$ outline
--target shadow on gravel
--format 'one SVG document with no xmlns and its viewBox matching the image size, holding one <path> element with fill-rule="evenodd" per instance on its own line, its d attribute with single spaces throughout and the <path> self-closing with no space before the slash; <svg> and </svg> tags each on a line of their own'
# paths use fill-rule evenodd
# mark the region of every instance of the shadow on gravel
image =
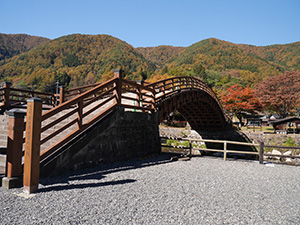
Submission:
<svg viewBox="0 0 300 225">
<path fill-rule="evenodd" d="M 64 190 L 77 189 L 106 186 L 109 185 L 116 185 L 135 182 L 137 180 L 127 179 L 118 181 L 104 182 L 77 184 L 70 184 L 69 181 L 75 181 L 96 180 L 100 180 L 106 177 L 105 175 L 118 172 L 136 169 L 146 167 L 169 163 L 172 163 L 171 158 L 175 154 L 169 153 L 164 153 L 156 157 L 153 157 L 145 159 L 140 159 L 121 162 L 116 162 L 82 170 L 76 171 L 60 176 L 44 178 L 40 178 L 40 184 L 45 185 L 39 189 L 39 192 L 60 191 Z"/>
<path fill-rule="evenodd" d="M 113 185 L 118 185 L 122 184 L 131 183 L 135 182 L 137 180 L 130 179 L 126 179 L 124 180 L 114 181 L 110 181 L 101 183 L 97 183 L 79 184 L 69 184 L 56 186 L 52 186 L 44 188 L 39 189 L 39 193 L 47 192 L 52 191 L 58 191 L 74 189 L 80 189 L 89 188 L 106 186 Z"/>
</svg>

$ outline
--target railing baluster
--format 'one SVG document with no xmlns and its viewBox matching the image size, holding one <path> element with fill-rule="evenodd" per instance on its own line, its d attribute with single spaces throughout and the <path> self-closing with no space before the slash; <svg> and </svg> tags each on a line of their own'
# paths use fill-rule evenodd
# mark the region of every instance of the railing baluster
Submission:
<svg viewBox="0 0 300 225">
<path fill-rule="evenodd" d="M 62 104 L 65 100 L 65 86 L 63 85 L 59 87 L 59 104 Z"/>
<path fill-rule="evenodd" d="M 83 98 L 81 98 L 78 103 L 77 105 L 78 109 L 77 114 L 77 130 L 80 130 L 83 124 Z"/>
<path fill-rule="evenodd" d="M 114 71 L 113 69 L 115 79 L 116 78 L 120 78 L 117 80 L 116 81 L 114 85 L 116 88 L 114 92 L 114 94 L 116 98 L 115 103 L 119 106 L 121 105 L 122 89 L 122 85 L 120 69 L 115 69 Z"/>
<path fill-rule="evenodd" d="M 228 142 L 224 141 L 224 161 L 226 161 L 227 157 L 227 143 Z"/>
</svg>

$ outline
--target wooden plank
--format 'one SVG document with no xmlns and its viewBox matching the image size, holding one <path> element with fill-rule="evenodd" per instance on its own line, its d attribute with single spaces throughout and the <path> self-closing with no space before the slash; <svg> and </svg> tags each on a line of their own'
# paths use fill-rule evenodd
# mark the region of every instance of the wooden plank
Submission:
<svg viewBox="0 0 300 225">
<path fill-rule="evenodd" d="M 218 140 L 204 139 L 187 139 L 183 138 L 182 140 L 187 140 L 199 142 L 203 142 L 218 143 L 223 143 L 226 142 L 222 140 Z M 230 144 L 242 145 L 249 146 L 259 146 L 259 144 L 249 143 L 244 142 L 228 141 L 226 140 L 227 143 Z"/>
<path fill-rule="evenodd" d="M 76 113 L 77 109 L 78 108 L 76 108 L 72 110 L 61 117 L 57 118 L 57 119 L 41 128 L 41 132 L 43 132 L 54 126 L 67 118 Z"/>
<path fill-rule="evenodd" d="M 131 86 L 138 89 L 139 88 L 144 89 L 142 90 L 146 90 L 151 92 L 155 91 L 153 89 L 146 86 L 140 85 L 136 83 L 133 83 L 129 81 L 122 79 L 121 78 L 121 82 L 129 85 L 130 86 Z"/>
<path fill-rule="evenodd" d="M 265 147 L 274 148 L 289 149 L 295 149 L 299 150 L 300 148 L 300 147 L 292 146 L 280 146 L 268 145 L 263 146 Z"/>
<path fill-rule="evenodd" d="M 283 155 L 275 154 L 264 153 L 264 156 L 278 157 L 289 158 L 300 158 L 300 155 L 285 155 L 281 154 Z"/>
<path fill-rule="evenodd" d="M 102 106 L 106 104 L 115 98 L 115 97 L 113 94 L 112 96 L 105 100 L 99 104 L 95 106 L 83 114 L 83 118 L 85 117 L 96 110 Z"/>
<path fill-rule="evenodd" d="M 65 102 L 62 104 L 56 107 L 51 109 L 43 114 L 42 117 L 42 121 L 58 113 L 63 110 L 68 108 L 78 103 L 79 100 L 80 102 L 80 99 L 84 99 L 96 93 L 100 90 L 102 90 L 107 87 L 111 85 L 116 82 L 117 78 L 113 78 L 104 83 L 100 86 L 97 86 L 78 96 Z"/>
<path fill-rule="evenodd" d="M 48 141 L 52 138 L 54 137 L 68 128 L 77 122 L 79 120 L 76 118 L 66 124 L 60 128 L 56 130 L 49 135 L 45 137 L 40 141 L 41 143 L 41 145 Z"/>
<path fill-rule="evenodd" d="M 80 130 L 75 130 L 69 133 L 69 134 L 62 138 L 56 143 L 52 145 L 42 152 L 41 151 L 40 158 L 42 162 L 45 158 L 46 158 L 52 154 L 58 149 L 74 138 L 78 135 L 84 130 L 89 127 L 94 123 L 96 122 L 114 110 L 116 105 L 113 105 L 113 106 L 107 109 L 103 112 L 90 120 L 85 124 L 84 123 Z"/>
<path fill-rule="evenodd" d="M 97 96 L 90 99 L 86 102 L 85 102 L 83 107 L 85 108 L 87 106 L 100 99 L 106 96 L 110 95 L 112 95 L 114 90 L 116 90 L 116 87 L 112 87 L 106 91 L 103 92 Z M 112 96 L 108 96 L 110 97 Z"/>
<path fill-rule="evenodd" d="M 28 93 L 36 95 L 42 95 L 49 96 L 53 97 L 52 96 L 54 97 L 54 94 L 47 93 L 43 92 L 32 91 L 19 89 L 14 88 L 10 88 L 11 91 L 21 92 L 26 93 Z"/>
</svg>

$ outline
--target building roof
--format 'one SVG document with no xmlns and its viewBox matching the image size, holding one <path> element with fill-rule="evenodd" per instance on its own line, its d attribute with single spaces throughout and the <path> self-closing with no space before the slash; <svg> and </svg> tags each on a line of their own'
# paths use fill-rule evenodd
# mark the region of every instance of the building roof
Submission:
<svg viewBox="0 0 300 225">
<path fill-rule="evenodd" d="M 287 123 L 290 122 L 300 123 L 300 117 L 285 117 L 287 118 L 279 119 L 278 119 L 274 121 L 270 121 L 270 123 L 276 126 L 276 125 L 281 124 Z"/>
</svg>

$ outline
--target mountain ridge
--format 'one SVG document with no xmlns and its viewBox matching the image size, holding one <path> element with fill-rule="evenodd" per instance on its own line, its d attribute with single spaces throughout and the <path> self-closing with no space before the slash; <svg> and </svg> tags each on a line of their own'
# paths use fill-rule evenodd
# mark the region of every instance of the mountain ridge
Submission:
<svg viewBox="0 0 300 225">
<path fill-rule="evenodd" d="M 16 55 L 23 53 L 49 41 L 50 41 L 50 39 L 42 37 L 35 36 L 24 34 L 6 34 L 0 33 L 0 62 L 4 60 L 8 59 Z"/>
<path fill-rule="evenodd" d="M 244 86 L 254 86 L 267 77 L 276 75 L 288 70 L 300 70 L 300 42 L 280 45 L 257 46 L 244 44 L 237 44 L 213 38 L 203 40 L 186 47 L 178 47 L 167 45 L 162 45 L 155 47 L 140 47 L 136 48 L 122 40 L 109 35 L 91 35 L 73 34 L 64 36 L 51 40 L 42 38 L 41 41 L 33 41 L 32 47 L 20 54 L 15 53 L 12 57 L 0 61 L 0 81 L 8 80 L 19 86 L 30 86 L 46 91 L 46 87 L 41 86 L 45 84 L 54 84 L 56 80 L 61 80 L 61 83 L 68 87 L 82 85 L 88 82 L 94 82 L 109 79 L 112 75 L 111 69 L 120 68 L 124 71 L 125 78 L 133 80 L 142 79 L 157 79 L 170 76 L 193 76 L 198 77 L 213 87 L 225 88 L 229 85 L 236 82 Z"/>
</svg>

